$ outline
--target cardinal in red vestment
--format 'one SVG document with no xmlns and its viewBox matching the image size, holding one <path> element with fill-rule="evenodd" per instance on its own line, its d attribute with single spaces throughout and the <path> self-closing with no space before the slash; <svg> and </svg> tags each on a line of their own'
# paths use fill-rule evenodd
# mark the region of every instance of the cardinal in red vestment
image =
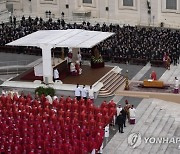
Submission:
<svg viewBox="0 0 180 154">
<path fill-rule="evenodd" d="M 157 76 L 155 71 L 152 71 L 151 76 L 150 76 L 152 80 L 157 80 Z"/>
</svg>

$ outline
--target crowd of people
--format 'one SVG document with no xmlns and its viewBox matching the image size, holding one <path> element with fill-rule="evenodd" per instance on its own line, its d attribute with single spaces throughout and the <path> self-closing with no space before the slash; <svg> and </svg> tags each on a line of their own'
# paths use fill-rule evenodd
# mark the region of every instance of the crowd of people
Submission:
<svg viewBox="0 0 180 154">
<path fill-rule="evenodd" d="M 58 98 L 57 96 L 52 97 L 43 95 L 39 96 L 37 92 L 34 99 L 30 93 L 26 94 L 23 93 L 19 94 L 18 92 L 13 90 L 7 91 L 3 90 L 0 96 L 0 153 L 64 153 L 77 154 L 92 153 L 94 154 L 98 152 L 102 146 L 104 135 L 104 127 L 108 125 L 112 121 L 113 117 L 116 113 L 116 104 L 112 101 L 106 104 L 102 103 L 101 107 L 96 107 L 93 103 L 91 99 L 86 100 L 82 98 L 78 101 L 76 97 L 72 98 L 70 96 L 66 98 L 62 96 Z"/>
<path fill-rule="evenodd" d="M 46 97 L 43 93 L 40 97 L 37 92 L 34 97 L 30 93 L 26 94 L 22 91 L 20 95 L 17 91 L 12 90 L 8 91 L 2 90 L 2 94 L 0 96 L 0 126 L 7 129 L 0 129 L 0 148 L 1 152 L 9 150 L 13 152 L 24 152 L 22 151 L 30 152 L 35 151 L 33 152 L 48 150 L 55 150 L 65 151 L 69 148 L 76 153 L 81 153 L 85 151 L 92 152 L 93 150 L 97 151 L 101 149 L 101 151 L 103 146 L 102 142 L 104 137 L 109 137 L 109 125 L 113 125 L 117 124 L 120 133 L 124 133 L 123 128 L 127 126 L 126 124 L 127 120 L 131 124 L 135 124 L 135 118 L 136 110 L 133 105 L 129 104 L 128 100 L 125 100 L 125 106 L 118 105 L 117 107 L 113 100 L 108 101 L 110 102 L 103 101 L 98 108 L 93 104 L 94 94 L 91 85 L 89 92 L 89 96 L 87 96 L 88 91 L 84 85 L 81 89 L 78 84 L 76 90 L 79 89 L 81 95 L 73 98 L 67 96 L 66 98 L 62 96 L 58 98 L 57 96 L 52 97 L 48 95 Z M 5 132 L 9 132 L 14 122 L 15 126 L 14 131 L 8 134 Z M 54 133 L 51 137 L 47 135 L 56 131 L 61 134 Z M 12 142 L 7 141 L 12 137 Z M 94 136 L 88 136 L 88 134 L 94 134 Z M 28 142 L 29 141 L 28 145 L 23 144 Z M 77 129 L 81 127 L 81 131 Z M 76 147 L 76 143 L 80 148 Z M 23 126 L 18 124 L 23 123 Z"/>
<path fill-rule="evenodd" d="M 84 22 L 81 24 L 74 23 L 74 24 L 65 23 L 64 19 L 54 21 L 50 18 L 49 20 L 45 21 L 41 18 L 35 17 L 37 18 L 33 19 L 29 16 L 26 20 L 24 16 L 19 22 L 13 17 L 13 21 L 7 24 L 2 23 L 0 30 L 0 46 L 4 46 L 5 44 L 22 37 L 26 35 L 30 34 L 38 30 L 47 30 L 70 29 L 81 29 L 97 31 L 110 32 L 116 33 L 110 38 L 98 44 L 98 48 L 102 56 L 104 55 L 110 59 L 117 58 L 121 58 L 125 59 L 128 63 L 132 58 L 139 59 L 143 59 L 147 61 L 156 60 L 163 61 L 163 56 L 166 51 L 167 54 L 175 65 L 179 63 L 180 47 L 180 34 L 179 30 L 174 30 L 162 28 L 148 27 L 141 27 L 135 26 L 135 27 L 127 25 L 122 26 L 110 24 L 110 25 L 103 24 L 103 25 L 98 24 L 93 25 L 88 22 Z M 81 53 L 86 53 L 90 54 L 92 49 L 81 49 Z"/>
<path fill-rule="evenodd" d="M 72 154 L 88 152 L 95 153 L 99 150 L 102 151 L 104 137 L 109 137 L 109 125 L 115 125 L 115 121 L 118 126 L 119 132 L 124 134 L 123 127 L 126 127 L 127 120 L 131 124 L 135 124 L 135 116 L 136 110 L 133 105 L 129 104 L 128 100 L 125 100 L 125 105 L 123 109 L 121 105 L 117 107 L 113 100 L 108 101 L 110 102 L 103 101 L 98 108 L 95 106 L 93 101 L 94 97 L 94 92 L 92 86 L 87 90 L 85 84 L 81 89 L 78 84 L 75 90 L 75 95 L 77 95 L 77 90 L 81 94 L 73 98 L 69 97 L 57 96 L 52 97 L 48 95 L 46 97 L 43 93 L 40 97 L 37 92 L 34 97 L 30 93 L 26 94 L 22 91 L 20 94 L 16 91 L 11 90 L 9 91 L 2 90 L 2 94 L 0 96 L 0 125 L 2 129 L 0 131 L 0 152 L 5 152 L 9 151 L 15 153 L 20 152 L 40 152 L 47 151 L 54 152 L 58 151 L 65 152 L 69 150 Z M 12 125 L 14 125 L 12 130 Z"/>
</svg>

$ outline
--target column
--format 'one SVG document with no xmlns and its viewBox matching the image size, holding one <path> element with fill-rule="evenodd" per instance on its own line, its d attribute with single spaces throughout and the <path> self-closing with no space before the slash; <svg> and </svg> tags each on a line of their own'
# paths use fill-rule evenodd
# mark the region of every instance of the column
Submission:
<svg viewBox="0 0 180 154">
<path fill-rule="evenodd" d="M 41 44 L 40 47 L 42 50 L 42 54 L 43 70 L 43 79 L 44 83 L 49 84 L 49 83 L 53 83 L 53 72 L 52 68 L 51 53 L 52 45 L 46 44 Z"/>
<path fill-rule="evenodd" d="M 77 48 L 72 48 L 73 57 L 72 58 L 72 62 L 76 62 L 77 61 L 77 57 L 78 51 L 81 49 Z"/>
</svg>

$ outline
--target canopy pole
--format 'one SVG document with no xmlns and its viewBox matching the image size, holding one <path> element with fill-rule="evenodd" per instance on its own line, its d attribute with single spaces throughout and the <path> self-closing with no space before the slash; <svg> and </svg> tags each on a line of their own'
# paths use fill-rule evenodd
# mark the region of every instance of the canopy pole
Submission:
<svg viewBox="0 0 180 154">
<path fill-rule="evenodd" d="M 53 74 L 52 76 L 53 72 L 52 67 L 51 54 L 51 50 L 53 47 L 52 45 L 46 44 L 41 44 L 40 47 L 42 50 L 42 54 L 43 70 L 43 81 L 46 85 L 47 84 L 53 83 Z"/>
<path fill-rule="evenodd" d="M 64 47 L 62 47 L 61 50 L 62 50 L 61 59 L 64 60 L 65 59 L 64 54 Z"/>
</svg>

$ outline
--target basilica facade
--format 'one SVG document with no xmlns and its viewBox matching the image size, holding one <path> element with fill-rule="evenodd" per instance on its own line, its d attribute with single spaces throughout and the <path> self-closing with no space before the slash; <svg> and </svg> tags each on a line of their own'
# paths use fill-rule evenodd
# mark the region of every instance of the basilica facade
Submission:
<svg viewBox="0 0 180 154">
<path fill-rule="evenodd" d="M 49 18 L 49 17 L 58 19 L 63 17 L 70 21 L 74 21 L 82 19 L 83 20 L 92 20 L 96 22 L 105 22 L 114 23 L 135 25 L 156 26 L 172 27 L 179 28 L 180 24 L 180 0 L 7 0 L 6 3 L 7 10 L 13 15 L 17 17 L 21 17 L 22 15 L 29 16 L 29 15 L 33 17 L 38 16 L 44 18 Z M 0 0 L 5 1 L 6 0 Z"/>
</svg>

